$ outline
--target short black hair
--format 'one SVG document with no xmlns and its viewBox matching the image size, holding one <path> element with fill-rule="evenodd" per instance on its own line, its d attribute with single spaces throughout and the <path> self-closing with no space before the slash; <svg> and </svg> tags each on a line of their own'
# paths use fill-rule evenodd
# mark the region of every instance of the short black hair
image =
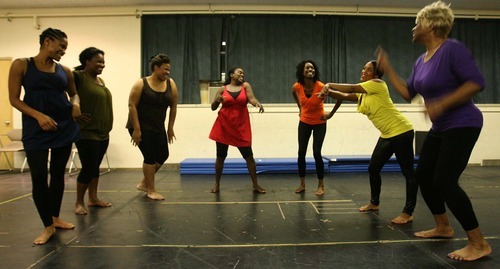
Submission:
<svg viewBox="0 0 500 269">
<path fill-rule="evenodd" d="M 227 71 L 226 76 L 224 83 L 224 85 L 229 85 L 231 82 L 231 75 L 237 70 L 235 69 L 240 69 L 244 70 L 240 67 L 238 66 L 234 66 L 236 67 L 233 67 Z"/>
<path fill-rule="evenodd" d="M 95 55 L 100 54 L 104 55 L 104 51 L 94 47 L 88 47 L 81 52 L 79 56 L 79 61 L 81 64 L 80 66 L 76 67 L 75 66 L 75 70 L 81 70 L 85 69 L 86 63 L 87 60 L 91 60 Z"/>
<path fill-rule="evenodd" d="M 370 64 L 371 62 L 374 68 L 375 73 L 380 80 L 384 74 L 383 71 L 378 68 L 378 62 L 376 60 L 372 60 L 371 59 Z"/>
</svg>

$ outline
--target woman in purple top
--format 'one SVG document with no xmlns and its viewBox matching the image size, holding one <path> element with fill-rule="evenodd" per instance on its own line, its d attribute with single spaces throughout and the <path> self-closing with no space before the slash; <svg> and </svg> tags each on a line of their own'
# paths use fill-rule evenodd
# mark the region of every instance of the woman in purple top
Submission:
<svg viewBox="0 0 500 269">
<path fill-rule="evenodd" d="M 450 238 L 454 236 L 454 231 L 450 225 L 446 211 L 447 206 L 467 233 L 468 242 L 465 247 L 448 254 L 451 259 L 470 261 L 489 255 L 491 248 L 482 234 L 469 198 L 457 182 L 467 164 L 482 127 L 483 121 L 482 113 L 474 104 L 472 98 L 485 87 L 485 82 L 470 52 L 464 45 L 453 39 L 447 39 L 453 24 L 454 16 L 450 7 L 440 0 L 423 8 L 417 15 L 412 40 L 426 45 L 426 53 L 417 59 L 410 76 L 406 82 L 400 78 L 391 65 L 385 51 L 379 50 L 379 68 L 385 71 L 394 87 L 406 100 L 410 100 L 417 94 L 422 95 L 425 101 L 427 113 L 432 122 L 432 126 L 423 144 L 415 174 L 419 184 L 423 198 L 435 218 L 436 228 L 415 233 L 415 236 L 425 238 Z"/>
</svg>

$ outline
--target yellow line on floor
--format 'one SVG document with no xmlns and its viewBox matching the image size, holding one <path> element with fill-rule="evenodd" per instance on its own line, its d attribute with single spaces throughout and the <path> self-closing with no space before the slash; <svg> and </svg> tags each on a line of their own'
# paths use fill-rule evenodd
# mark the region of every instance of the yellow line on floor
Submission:
<svg viewBox="0 0 500 269">
<path fill-rule="evenodd" d="M 6 204 L 12 202 L 26 197 L 31 196 L 31 193 L 27 194 L 24 195 L 20 196 L 19 196 L 15 198 L 12 198 L 12 199 L 1 202 L 0 201 L 0 205 Z"/>
<path fill-rule="evenodd" d="M 324 200 L 318 201 L 302 200 L 300 201 L 242 201 L 214 202 L 163 202 L 160 204 L 177 205 L 200 205 L 221 204 L 272 204 L 279 203 L 283 204 L 290 203 L 339 203 L 348 202 L 346 201 L 353 202 L 350 200 Z"/>
<path fill-rule="evenodd" d="M 385 240 L 365 241 L 321 242 L 299 243 L 273 243 L 251 244 L 238 244 L 216 245 L 197 245 L 175 244 L 154 244 L 132 245 L 103 245 L 99 246 L 93 245 L 84 246 L 82 245 L 67 245 L 71 248 L 138 248 L 142 247 L 159 248 L 250 248 L 273 247 L 300 247 L 323 246 L 346 245 L 378 244 L 395 244 L 406 243 L 429 242 L 461 241 L 467 241 L 467 238 L 455 238 L 453 239 L 420 239 L 398 240 Z M 485 237 L 486 240 L 500 239 L 500 237 L 494 236 L 496 237 Z"/>
</svg>

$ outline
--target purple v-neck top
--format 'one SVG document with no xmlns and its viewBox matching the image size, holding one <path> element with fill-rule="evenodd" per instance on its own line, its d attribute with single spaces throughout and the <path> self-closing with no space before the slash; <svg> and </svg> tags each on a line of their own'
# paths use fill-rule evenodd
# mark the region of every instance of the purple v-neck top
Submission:
<svg viewBox="0 0 500 269">
<path fill-rule="evenodd" d="M 474 82 L 480 86 L 482 90 L 485 86 L 485 80 L 476 63 L 470 51 L 461 43 L 454 39 L 447 39 L 440 47 L 430 59 L 424 63 L 424 58 L 425 54 L 421 55 L 415 63 L 411 74 L 407 81 L 409 92 L 412 98 L 418 93 L 428 102 L 449 94 L 457 90 L 458 87 L 468 81 Z M 461 105 L 445 111 L 443 115 L 432 121 L 432 129 L 438 131 L 444 131 L 452 128 L 469 127 L 482 127 L 484 118 L 472 99 Z"/>
</svg>

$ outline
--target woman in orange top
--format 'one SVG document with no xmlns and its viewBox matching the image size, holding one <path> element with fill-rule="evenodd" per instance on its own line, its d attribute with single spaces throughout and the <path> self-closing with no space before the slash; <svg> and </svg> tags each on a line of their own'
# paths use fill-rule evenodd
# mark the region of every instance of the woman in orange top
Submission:
<svg viewBox="0 0 500 269">
<path fill-rule="evenodd" d="M 311 134 L 313 135 L 313 154 L 315 161 L 316 171 L 318 179 L 318 187 L 315 195 L 321 196 L 325 193 L 323 180 L 324 174 L 324 165 L 321 150 L 326 133 L 326 121 L 331 118 L 343 101 L 338 101 L 330 113 L 325 115 L 323 105 L 324 99 L 318 97 L 316 93 L 320 93 L 324 84 L 319 80 L 319 72 L 316 63 L 310 59 L 299 63 L 296 68 L 296 74 L 297 82 L 293 84 L 291 91 L 299 109 L 299 113 L 300 119 L 298 129 L 298 142 L 299 146 L 298 155 L 298 166 L 300 181 L 300 185 L 294 192 L 301 193 L 305 191 L 306 160 L 305 159 L 308 144 Z"/>
</svg>

